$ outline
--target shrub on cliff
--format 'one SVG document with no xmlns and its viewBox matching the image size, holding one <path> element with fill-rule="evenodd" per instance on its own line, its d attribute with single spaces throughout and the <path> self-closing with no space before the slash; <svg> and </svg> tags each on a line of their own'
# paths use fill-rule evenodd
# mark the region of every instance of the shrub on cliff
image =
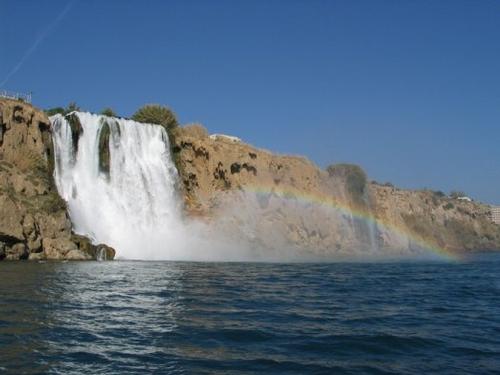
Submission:
<svg viewBox="0 0 500 375">
<path fill-rule="evenodd" d="M 163 126 L 167 130 L 172 130 L 179 126 L 175 113 L 171 109 L 165 106 L 154 104 L 149 104 L 142 107 L 133 114 L 132 119 L 139 122 L 146 123 L 155 124 Z"/>
<path fill-rule="evenodd" d="M 60 107 L 56 107 L 48 109 L 44 111 L 47 115 L 48 116 L 52 116 L 58 114 L 65 115 L 71 112 L 76 111 L 80 111 L 80 107 L 74 102 L 70 102 L 68 106 L 66 108 Z"/>
<path fill-rule="evenodd" d="M 70 102 L 67 108 L 66 109 L 66 113 L 69 113 L 75 111 L 79 111 L 81 110 L 79 106 L 75 103 L 77 102 Z"/>
<path fill-rule="evenodd" d="M 337 164 L 333 165 L 329 165 L 326 169 L 330 177 L 334 177 L 341 178 L 345 179 L 347 189 L 354 201 L 359 204 L 363 204 L 367 180 L 367 176 L 363 169 L 357 165 L 349 164 Z"/>
<path fill-rule="evenodd" d="M 454 208 L 454 205 L 450 202 L 449 202 L 443 206 L 444 211 L 445 210 L 449 210 Z"/>
<path fill-rule="evenodd" d="M 203 139 L 208 137 L 208 132 L 206 128 L 201 124 L 197 123 L 191 123 L 193 124 L 188 124 L 182 127 L 184 133 L 192 137 L 199 139 Z"/>
<path fill-rule="evenodd" d="M 117 117 L 117 115 L 112 108 L 108 107 L 105 107 L 101 112 L 102 115 L 110 117 Z"/>
<path fill-rule="evenodd" d="M 446 194 L 444 192 L 440 191 L 433 191 L 434 196 L 439 197 L 437 198 L 442 198 L 446 196 Z"/>
<path fill-rule="evenodd" d="M 55 107 L 53 108 L 52 108 L 45 110 L 45 112 L 49 117 L 58 114 L 65 115 L 66 109 L 62 107 Z"/>
</svg>

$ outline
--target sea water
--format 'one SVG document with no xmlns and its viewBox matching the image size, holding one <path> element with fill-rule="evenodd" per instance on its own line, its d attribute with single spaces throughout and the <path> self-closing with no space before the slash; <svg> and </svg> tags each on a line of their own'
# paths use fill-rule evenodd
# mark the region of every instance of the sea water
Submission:
<svg viewBox="0 0 500 375">
<path fill-rule="evenodd" d="M 474 256 L 457 262 L 360 263 L 307 264 L 140 262 L 134 261 L 46 263 L 0 262 L 0 373 L 97 374 L 219 374 L 397 374 L 437 373 L 442 374 L 496 373 L 500 367 L 500 254 Z"/>
</svg>

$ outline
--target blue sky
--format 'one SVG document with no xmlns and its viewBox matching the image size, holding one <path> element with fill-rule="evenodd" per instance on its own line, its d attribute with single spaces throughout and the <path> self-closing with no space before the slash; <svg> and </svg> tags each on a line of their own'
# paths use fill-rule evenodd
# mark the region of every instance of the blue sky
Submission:
<svg viewBox="0 0 500 375">
<path fill-rule="evenodd" d="M 322 167 L 337 162 L 357 163 L 364 167 L 372 179 L 382 182 L 389 181 L 406 188 L 430 188 L 446 191 L 461 189 L 480 201 L 500 204 L 500 1 L 490 0 L 296 1 L 125 1 L 79 0 L 74 1 L 2 0 L 0 4 L 0 82 L 7 80 L 1 88 L 17 91 L 33 91 L 35 105 L 45 108 L 63 105 L 75 100 L 84 110 L 97 111 L 109 105 L 125 117 L 144 103 L 168 104 L 175 110 L 182 123 L 201 122 L 212 132 L 234 134 L 257 146 L 281 153 L 305 155 Z"/>
</svg>

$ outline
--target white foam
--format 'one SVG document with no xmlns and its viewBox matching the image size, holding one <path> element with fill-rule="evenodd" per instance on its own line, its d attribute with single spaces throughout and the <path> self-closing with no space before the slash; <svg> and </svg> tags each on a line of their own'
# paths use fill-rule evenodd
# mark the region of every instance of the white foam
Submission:
<svg viewBox="0 0 500 375">
<path fill-rule="evenodd" d="M 170 155 L 168 136 L 162 127 L 155 125 L 138 123 L 132 120 L 118 119 L 88 113 L 74 112 L 81 124 L 83 132 L 79 138 L 77 150 L 73 150 L 71 127 L 66 118 L 60 115 L 52 117 L 55 158 L 55 181 L 60 195 L 66 200 L 75 232 L 88 236 L 96 243 L 104 243 L 116 248 L 119 257 L 131 259 L 165 259 L 174 258 L 173 247 L 179 243 L 178 235 L 183 231 L 175 188 L 177 173 Z M 110 129 L 109 147 L 110 153 L 110 165 L 109 176 L 99 170 L 99 136 L 106 122 Z"/>
</svg>

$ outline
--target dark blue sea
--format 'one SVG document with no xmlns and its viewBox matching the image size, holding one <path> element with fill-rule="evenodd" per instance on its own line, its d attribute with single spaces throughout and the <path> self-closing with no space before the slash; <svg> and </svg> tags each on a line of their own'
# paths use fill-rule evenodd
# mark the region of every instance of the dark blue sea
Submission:
<svg viewBox="0 0 500 375">
<path fill-rule="evenodd" d="M 54 263 L 0 262 L 0 373 L 25 374 L 361 374 L 419 374 L 428 373 L 451 374 L 500 373 L 500 255 L 490 254 L 477 256 L 458 262 L 344 263 L 322 264 L 187 263 L 165 262 L 82 262 Z"/>
</svg>

